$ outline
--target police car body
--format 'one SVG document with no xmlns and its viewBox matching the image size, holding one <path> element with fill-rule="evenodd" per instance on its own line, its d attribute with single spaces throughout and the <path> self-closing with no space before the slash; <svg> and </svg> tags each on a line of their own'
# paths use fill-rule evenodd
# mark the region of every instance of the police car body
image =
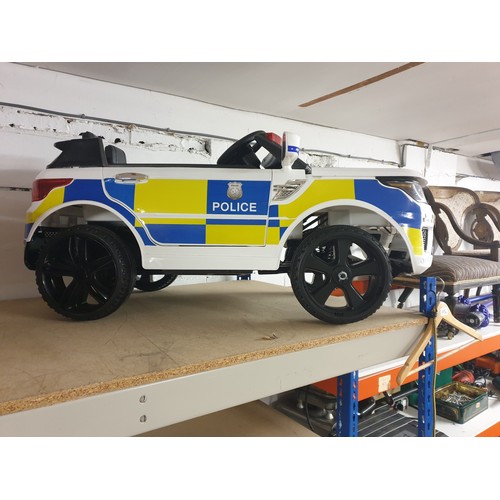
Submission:
<svg viewBox="0 0 500 500">
<path fill-rule="evenodd" d="M 25 261 L 27 267 L 35 271 L 38 288 L 45 301 L 58 313 L 76 320 L 94 320 L 111 314 L 126 300 L 134 287 L 148 292 L 169 286 L 178 274 L 201 274 L 288 273 L 297 299 L 315 317 L 331 323 L 345 323 L 361 320 L 376 311 L 387 297 L 393 275 L 403 271 L 421 273 L 432 263 L 431 245 L 434 218 L 420 187 L 426 182 L 417 173 L 397 168 L 312 168 L 299 158 L 299 137 L 286 132 L 282 137 L 257 130 L 236 142 L 219 159 L 216 165 L 148 164 L 129 164 L 121 150 L 88 132 L 78 139 L 55 143 L 61 154 L 36 177 L 33 187 L 33 202 L 27 213 Z"/>
</svg>

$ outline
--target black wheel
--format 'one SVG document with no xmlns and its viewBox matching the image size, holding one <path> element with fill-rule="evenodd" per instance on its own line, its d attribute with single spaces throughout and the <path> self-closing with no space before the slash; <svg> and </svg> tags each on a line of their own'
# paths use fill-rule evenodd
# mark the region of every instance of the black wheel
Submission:
<svg viewBox="0 0 500 500">
<path fill-rule="evenodd" d="M 135 288 L 147 292 L 157 291 L 167 287 L 174 282 L 178 275 L 174 274 L 155 275 L 149 274 L 143 274 L 145 275 L 140 275 L 135 283 Z"/>
<path fill-rule="evenodd" d="M 63 231 L 49 241 L 40 254 L 36 268 L 36 282 L 41 295 L 50 307 L 60 314 L 75 320 L 95 320 L 115 312 L 131 293 L 136 279 L 135 266 L 129 253 L 120 239 L 112 232 L 104 228 L 87 225 L 82 225 Z"/>
<path fill-rule="evenodd" d="M 297 299 L 309 313 L 323 321 L 337 324 L 350 323 L 362 320 L 375 312 L 384 302 L 389 292 L 392 280 L 391 265 L 384 249 L 377 240 L 368 233 L 358 228 L 349 226 L 333 226 L 317 230 L 301 243 L 295 252 L 292 262 L 290 276 L 292 287 Z"/>
</svg>

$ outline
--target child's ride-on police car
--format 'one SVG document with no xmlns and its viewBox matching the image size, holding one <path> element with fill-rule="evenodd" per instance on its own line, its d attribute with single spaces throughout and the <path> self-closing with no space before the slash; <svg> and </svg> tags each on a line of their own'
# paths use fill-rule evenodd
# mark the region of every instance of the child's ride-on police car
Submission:
<svg viewBox="0 0 500 500">
<path fill-rule="evenodd" d="M 109 315 L 122 305 L 135 287 L 148 292 L 170 285 L 178 274 L 199 274 L 238 275 L 258 271 L 262 273 L 288 273 L 296 298 L 308 312 L 321 320 L 332 323 L 348 323 L 362 320 L 376 311 L 387 298 L 393 275 L 403 271 L 421 273 L 431 265 L 433 214 L 423 195 L 419 175 L 406 169 L 386 168 L 311 168 L 299 158 L 298 136 L 285 133 L 282 140 L 278 135 L 257 131 L 235 142 L 219 159 L 216 165 L 148 164 L 127 164 L 124 152 L 88 132 L 78 139 L 55 143 L 61 154 L 34 180 L 33 201 L 27 213 L 25 260 L 27 267 L 35 271 L 37 285 L 44 300 L 58 313 L 76 320 L 93 320 Z"/>
</svg>

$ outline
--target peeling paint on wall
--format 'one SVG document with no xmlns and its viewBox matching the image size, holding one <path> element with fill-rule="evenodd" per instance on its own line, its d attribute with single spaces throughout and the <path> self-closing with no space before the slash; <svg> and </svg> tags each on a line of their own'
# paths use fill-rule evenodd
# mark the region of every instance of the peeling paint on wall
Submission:
<svg viewBox="0 0 500 500">
<path fill-rule="evenodd" d="M 133 127 L 129 131 L 129 137 L 128 142 L 131 146 L 142 147 L 158 151 L 179 151 L 202 155 L 204 157 L 208 159 L 209 155 L 205 144 L 207 140 L 197 137 L 184 137 L 177 134 L 141 129 Z"/>
<path fill-rule="evenodd" d="M 84 132 L 89 131 L 103 138 L 105 142 L 140 149 L 145 149 L 156 151 L 181 152 L 201 156 L 204 161 L 209 161 L 211 154 L 211 139 L 155 130 L 150 130 L 133 125 L 128 126 L 102 122 L 85 118 L 66 118 L 62 116 L 48 114 L 7 106 L 0 106 L 0 132 L 29 134 L 52 138 L 56 141 L 75 138 Z M 227 146 L 229 141 L 221 141 Z"/>
</svg>

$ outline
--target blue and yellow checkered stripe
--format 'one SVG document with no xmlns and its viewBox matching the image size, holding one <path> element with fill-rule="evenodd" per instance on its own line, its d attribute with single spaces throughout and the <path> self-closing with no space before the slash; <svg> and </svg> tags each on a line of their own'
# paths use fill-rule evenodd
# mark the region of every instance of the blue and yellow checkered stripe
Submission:
<svg viewBox="0 0 500 500">
<path fill-rule="evenodd" d="M 151 236 L 157 243 L 197 245 L 264 245 L 266 241 L 266 221 L 269 201 L 270 181 L 243 181 L 242 197 L 237 200 L 230 200 L 227 195 L 229 181 L 216 180 L 154 179 L 144 184 L 130 185 L 119 184 L 110 179 L 106 183 L 106 188 L 110 195 L 124 202 L 136 215 L 135 226 L 138 231 L 145 234 L 143 224 Z"/>
<path fill-rule="evenodd" d="M 413 246 L 416 255 L 423 255 L 420 206 L 398 189 L 389 188 L 374 180 L 315 180 L 292 202 L 269 203 L 271 181 L 242 181 L 242 197 L 237 200 L 230 200 L 227 195 L 229 180 L 151 180 L 145 184 L 129 185 L 116 183 L 114 179 L 105 179 L 106 190 L 115 201 L 108 199 L 102 188 L 102 183 L 99 179 L 74 180 L 69 186 L 54 189 L 32 212 L 28 212 L 26 228 L 27 233 L 36 220 L 48 210 L 63 203 L 82 200 L 95 201 L 111 207 L 136 228 L 145 245 L 154 245 L 155 241 L 164 244 L 219 245 L 278 245 L 286 231 L 300 215 L 312 207 L 336 199 L 359 200 L 378 207 L 389 215 L 403 228 Z"/>
</svg>

